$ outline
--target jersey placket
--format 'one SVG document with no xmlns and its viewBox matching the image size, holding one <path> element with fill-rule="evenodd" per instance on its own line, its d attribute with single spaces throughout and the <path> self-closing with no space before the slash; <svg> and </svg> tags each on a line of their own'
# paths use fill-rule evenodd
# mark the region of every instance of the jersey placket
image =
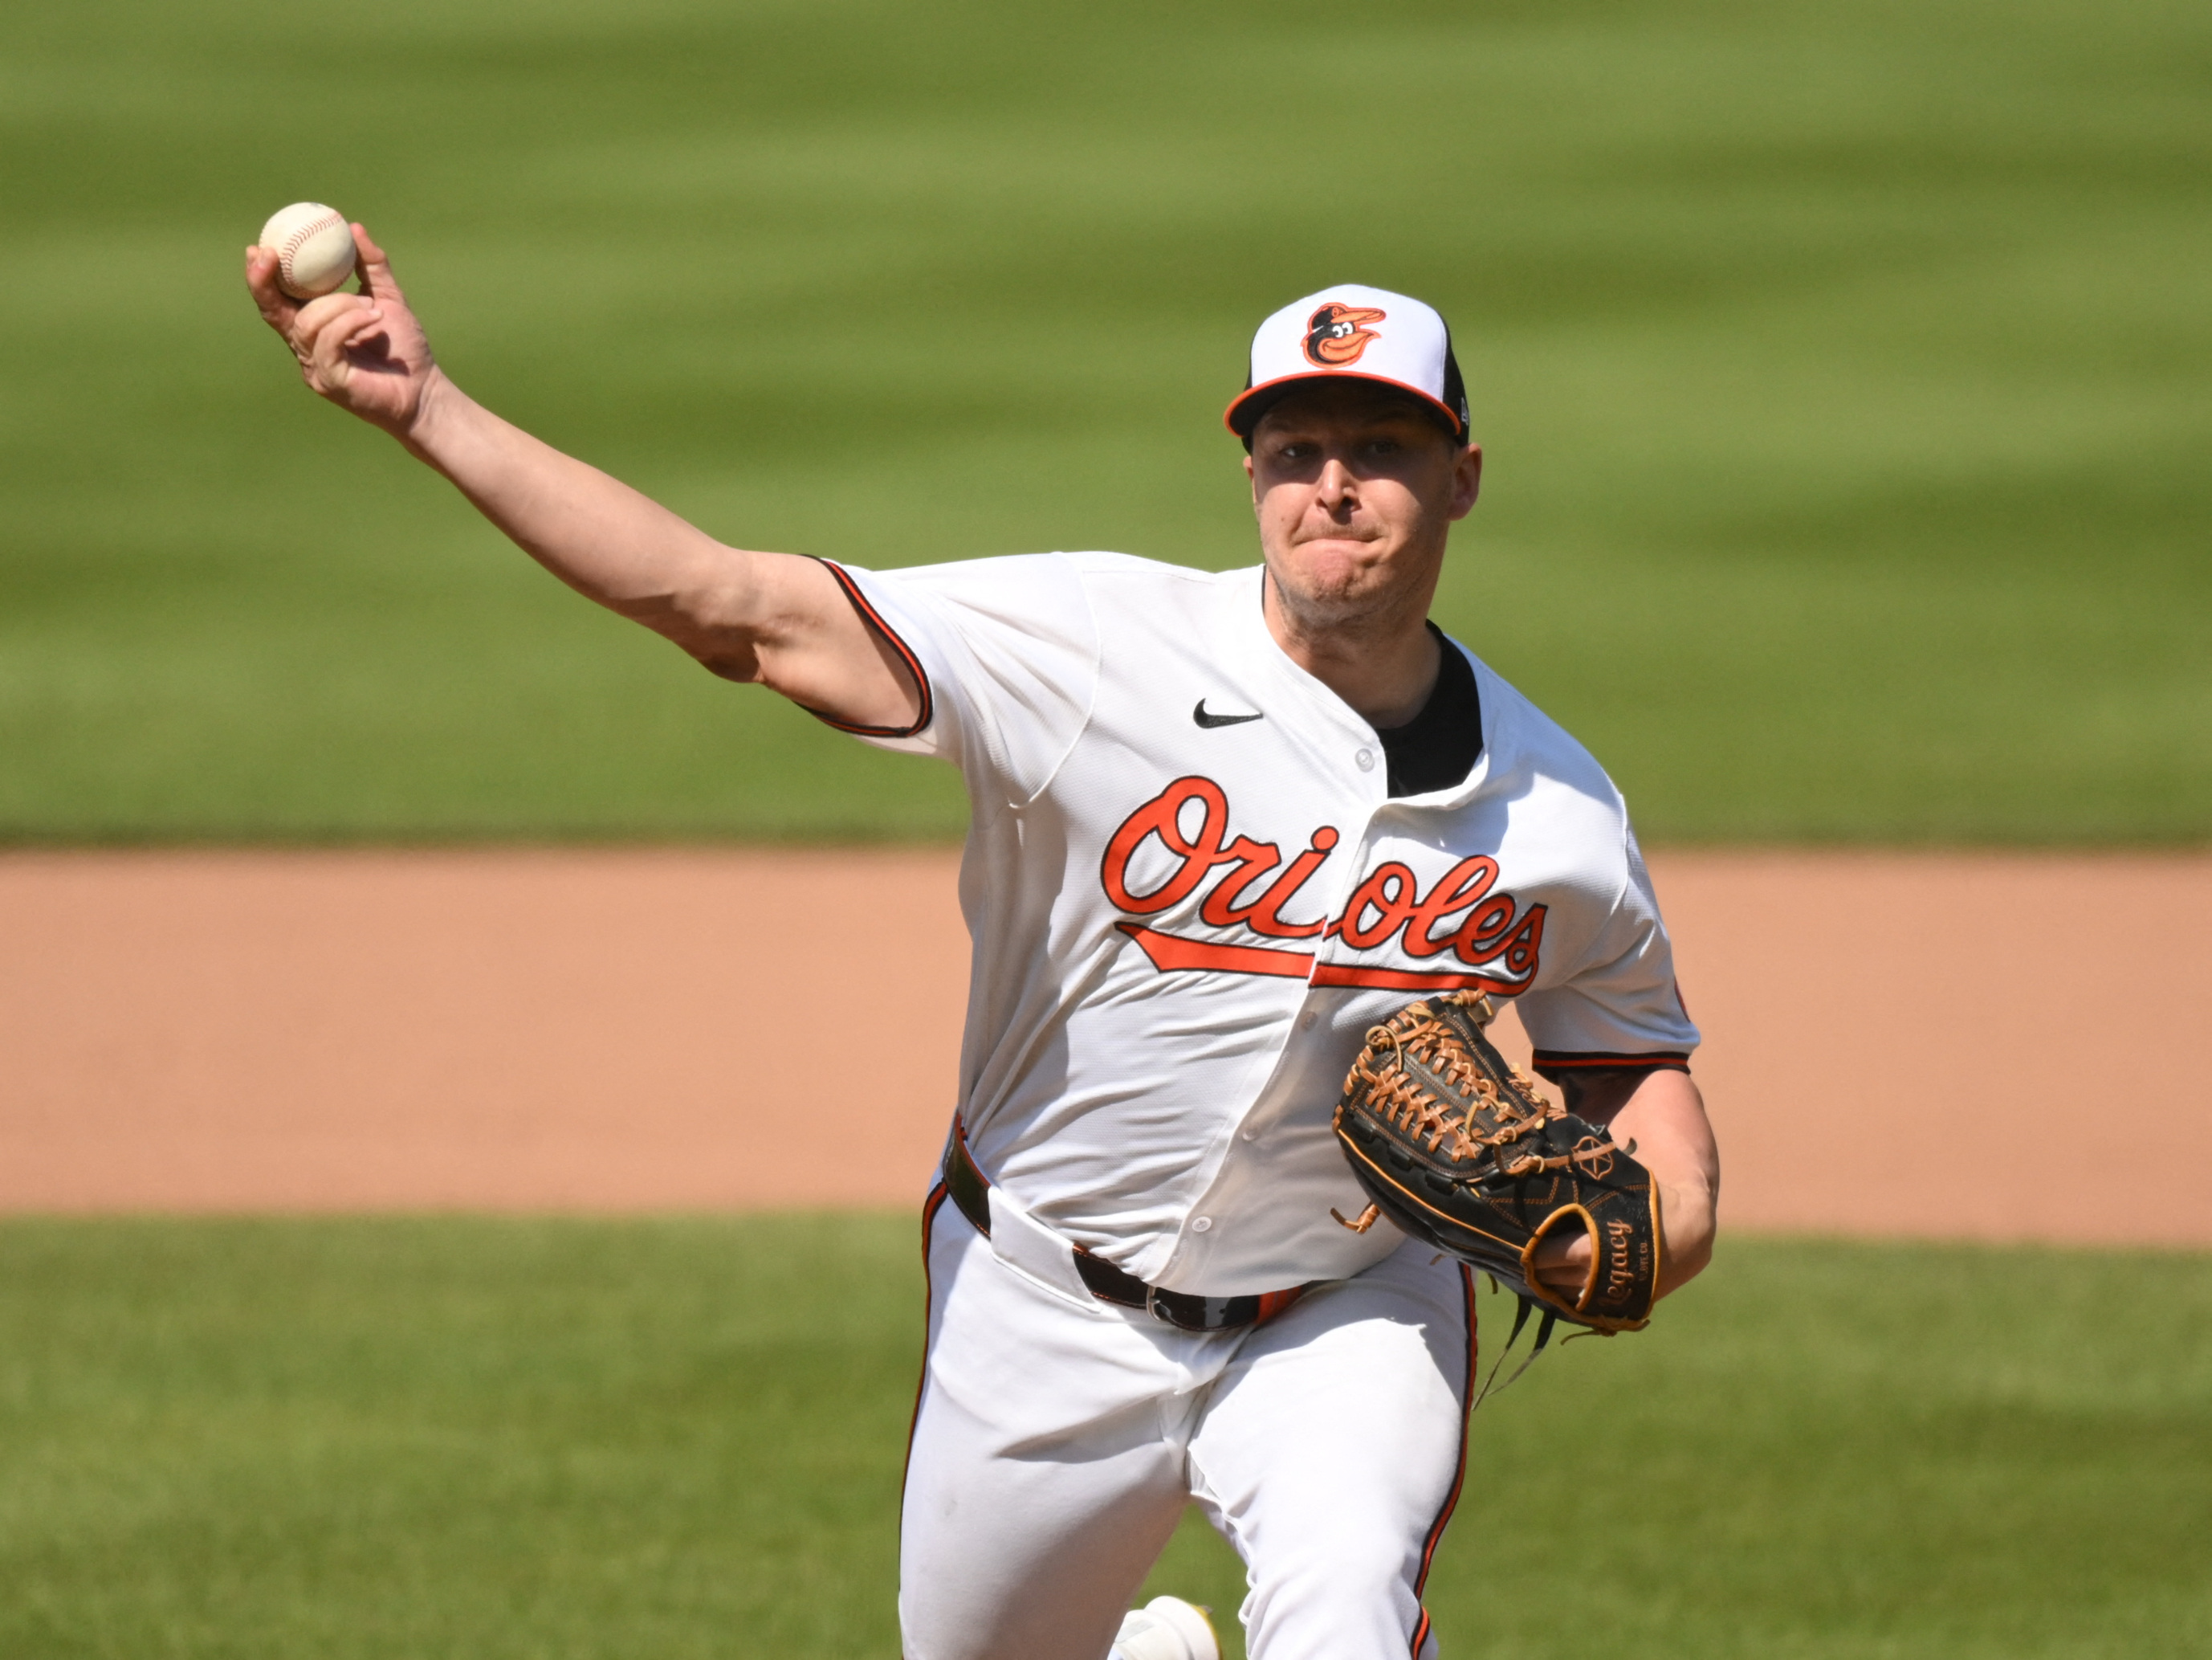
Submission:
<svg viewBox="0 0 2212 1660">
<path fill-rule="evenodd" d="M 1382 746 L 1374 730 L 1330 689 L 1295 664 L 1275 642 L 1256 604 L 1240 620 L 1236 647 L 1272 686 L 1271 701 L 1295 714 L 1291 732 L 1320 733 L 1339 759 L 1322 774 L 1339 781 L 1341 818 L 1333 810 L 1329 820 L 1340 828 L 1340 839 L 1322 875 L 1331 885 L 1313 898 L 1324 901 L 1323 916 L 1337 919 L 1367 867 L 1377 816 L 1390 807 Z M 1326 958 L 1330 939 L 1316 939 L 1312 968 L 1267 1049 L 1255 1058 L 1238 1107 L 1218 1124 L 1200 1164 L 1206 1178 L 1185 1213 L 1171 1252 L 1156 1278 L 1173 1288 L 1204 1286 L 1209 1261 L 1237 1250 L 1228 1233 L 1240 1220 L 1239 1148 L 1249 1146 L 1265 1128 L 1253 1122 L 1275 1095 L 1285 1060 L 1321 1023 L 1316 999 L 1339 1000 L 1342 994 L 1314 987 L 1311 972 Z"/>
</svg>

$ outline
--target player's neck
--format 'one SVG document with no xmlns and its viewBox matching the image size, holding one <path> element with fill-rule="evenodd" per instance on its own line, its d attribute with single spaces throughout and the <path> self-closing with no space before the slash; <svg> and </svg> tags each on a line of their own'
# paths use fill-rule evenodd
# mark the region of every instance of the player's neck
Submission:
<svg viewBox="0 0 2212 1660">
<path fill-rule="evenodd" d="M 1295 602 L 1285 604 L 1281 586 L 1270 578 L 1266 583 L 1262 611 L 1271 635 L 1291 660 L 1326 685 L 1378 731 L 1402 726 L 1417 717 L 1434 688 L 1442 663 L 1441 650 L 1426 623 L 1426 604 L 1409 604 L 1384 613 L 1348 617 L 1305 615 Z"/>
</svg>

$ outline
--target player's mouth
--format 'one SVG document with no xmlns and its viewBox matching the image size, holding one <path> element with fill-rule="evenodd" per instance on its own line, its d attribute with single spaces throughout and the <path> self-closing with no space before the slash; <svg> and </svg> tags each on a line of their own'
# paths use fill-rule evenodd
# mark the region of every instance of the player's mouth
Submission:
<svg viewBox="0 0 2212 1660">
<path fill-rule="evenodd" d="M 1358 526 L 1332 526 L 1326 529 L 1293 533 L 1290 545 L 1293 550 L 1336 551 L 1364 557 L 1388 538 L 1382 531 Z"/>
</svg>

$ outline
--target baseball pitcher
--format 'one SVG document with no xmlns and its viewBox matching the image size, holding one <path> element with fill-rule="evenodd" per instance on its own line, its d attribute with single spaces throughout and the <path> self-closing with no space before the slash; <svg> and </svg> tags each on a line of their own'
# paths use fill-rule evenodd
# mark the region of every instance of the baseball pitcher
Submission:
<svg viewBox="0 0 2212 1660">
<path fill-rule="evenodd" d="M 1261 322 L 1226 424 L 1243 443 L 1261 562 L 1218 575 L 1110 552 L 1060 552 L 884 572 L 724 545 L 609 476 L 552 449 L 471 401 L 441 369 L 380 250 L 357 225 L 363 291 L 295 302 L 277 288 L 271 251 L 248 252 L 247 285 L 314 391 L 390 433 L 565 583 L 668 637 L 719 677 L 767 686 L 861 741 L 957 766 L 973 807 L 959 889 L 974 951 L 960 1077 L 941 1170 L 921 1208 L 928 1283 L 926 1361 L 905 1472 L 899 1608 L 908 1660 L 1090 1660 L 1212 1656 L 1213 1637 L 1188 1603 L 1128 1604 L 1187 1505 L 1196 1503 L 1246 1563 L 1249 1651 L 1261 1660 L 1382 1660 L 1437 1651 L 1422 1588 L 1462 1486 L 1475 1354 L 1474 1262 L 1490 1263 L 1551 1313 L 1605 1329 L 1627 1324 L 1705 1265 L 1713 1238 L 1718 1157 L 1687 1060 L 1698 1038 L 1678 995 L 1668 939 L 1620 794 L 1583 748 L 1428 617 L 1452 526 L 1476 505 L 1483 461 L 1444 320 L 1414 298 L 1348 284 L 1304 297 Z M 1482 1053 L 1481 1022 L 1510 999 L 1569 1114 Z"/>
</svg>

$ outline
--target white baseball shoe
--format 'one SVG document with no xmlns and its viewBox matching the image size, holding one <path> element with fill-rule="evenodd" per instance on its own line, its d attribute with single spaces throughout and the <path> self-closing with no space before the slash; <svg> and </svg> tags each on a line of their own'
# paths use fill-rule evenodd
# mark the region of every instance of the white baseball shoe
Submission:
<svg viewBox="0 0 2212 1660">
<path fill-rule="evenodd" d="M 1155 1598 L 1143 1608 L 1126 1614 L 1109 1660 L 1221 1660 L 1218 1642 L 1206 1609 L 1182 1599 L 1164 1596 Z"/>
</svg>

